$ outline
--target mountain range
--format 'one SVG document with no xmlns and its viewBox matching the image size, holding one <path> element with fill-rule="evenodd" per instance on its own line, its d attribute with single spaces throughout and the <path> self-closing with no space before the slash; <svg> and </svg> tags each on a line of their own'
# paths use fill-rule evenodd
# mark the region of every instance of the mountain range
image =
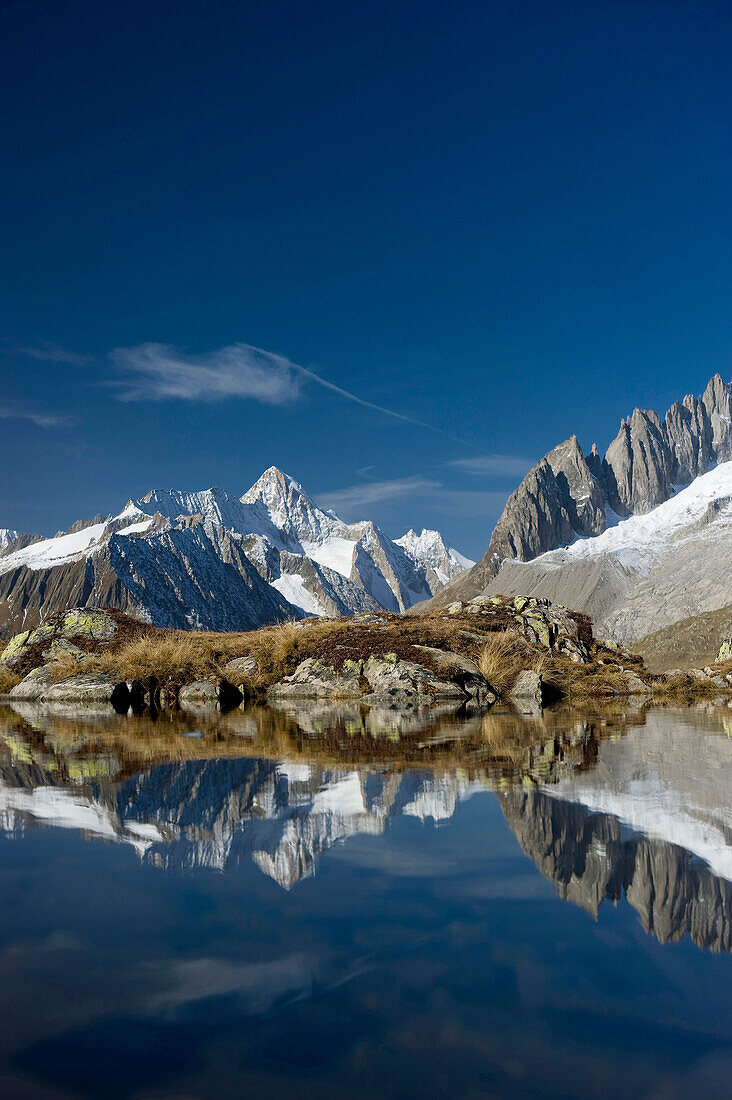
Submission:
<svg viewBox="0 0 732 1100">
<path fill-rule="evenodd" d="M 128 503 L 118 514 L 80 522 L 50 538 L 0 530 L 0 633 L 6 635 L 35 625 L 47 616 L 70 606 L 113 606 L 159 626 L 216 630 L 245 630 L 294 617 L 347 615 L 372 610 L 401 611 L 430 597 L 472 562 L 448 546 L 437 531 L 410 532 L 395 542 L 369 520 L 348 524 L 316 506 L 292 478 L 273 466 L 239 499 L 215 488 L 197 492 L 156 490 Z"/>
<path fill-rule="evenodd" d="M 623 423 L 602 459 L 595 444 L 585 455 L 575 434 L 551 450 L 531 468 L 505 506 L 482 560 L 441 588 L 434 601 L 440 605 L 485 594 L 538 595 L 590 614 L 600 632 L 627 645 L 668 630 L 667 657 L 674 656 L 673 626 L 690 621 L 732 607 L 729 579 L 732 570 L 732 386 L 716 374 L 699 397 L 689 395 L 671 406 L 663 419 L 653 411 L 636 409 Z M 687 643 L 686 659 L 695 658 Z"/>
</svg>

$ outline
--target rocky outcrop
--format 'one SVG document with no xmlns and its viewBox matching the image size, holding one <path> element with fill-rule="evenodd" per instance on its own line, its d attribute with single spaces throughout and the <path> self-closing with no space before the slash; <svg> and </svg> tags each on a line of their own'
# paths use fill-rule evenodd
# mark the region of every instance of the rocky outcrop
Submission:
<svg viewBox="0 0 732 1100">
<path fill-rule="evenodd" d="M 326 699 L 359 699 L 364 705 L 380 707 L 387 706 L 428 706 L 436 702 L 452 700 L 460 704 L 470 699 L 482 705 L 490 705 L 497 697 L 474 663 L 455 655 L 421 647 L 431 664 L 437 665 L 440 670 L 399 658 L 396 654 L 372 655 L 360 660 L 346 660 L 339 670 L 319 658 L 309 658 L 302 662 L 291 676 L 269 689 L 268 696 L 274 701 L 303 698 Z"/>
<path fill-rule="evenodd" d="M 35 651 L 46 661 L 65 655 L 83 656 L 84 650 L 76 643 L 97 642 L 103 643 L 111 641 L 115 637 L 118 628 L 115 619 L 107 611 L 74 608 L 52 618 L 35 629 L 21 632 L 13 637 L 0 655 L 0 663 L 12 667 L 19 664 Z"/>
<path fill-rule="evenodd" d="M 575 436 L 552 450 L 531 469 L 507 503 L 497 523 L 484 557 L 470 570 L 457 576 L 432 601 L 442 606 L 456 599 L 465 599 L 484 591 L 506 560 L 526 562 L 575 540 L 599 535 L 617 516 L 646 514 L 670 498 L 677 486 L 687 484 L 717 464 L 732 459 L 732 387 L 718 375 L 711 379 L 701 397 L 688 396 L 670 408 L 662 421 L 655 412 L 637 409 L 623 423 L 602 460 L 594 444 L 589 454 L 584 456 Z"/>
</svg>

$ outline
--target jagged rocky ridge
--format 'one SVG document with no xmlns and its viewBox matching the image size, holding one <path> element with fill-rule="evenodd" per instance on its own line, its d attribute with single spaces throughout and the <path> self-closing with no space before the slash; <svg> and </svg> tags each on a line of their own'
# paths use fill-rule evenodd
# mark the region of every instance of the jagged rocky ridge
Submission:
<svg viewBox="0 0 732 1100">
<path fill-rule="evenodd" d="M 676 487 L 686 485 L 716 465 L 732 459 L 732 386 L 715 374 L 700 398 L 690 395 L 672 405 L 662 420 L 654 411 L 636 409 L 623 423 L 602 459 L 595 444 L 585 456 L 575 435 L 550 451 L 531 469 L 508 501 L 492 535 L 488 549 L 477 565 L 451 582 L 436 598 L 441 603 L 477 595 L 495 578 L 504 560 L 528 561 L 577 539 L 600 535 L 619 518 L 646 514 L 670 498 Z"/>
<path fill-rule="evenodd" d="M 194 493 L 157 490 L 129 503 L 118 515 L 79 523 L 49 540 L 10 532 L 0 548 L 0 634 L 7 636 L 68 607 L 115 607 L 160 626 L 220 630 L 242 630 L 302 615 L 333 616 L 380 609 L 399 611 L 434 594 L 445 581 L 471 563 L 446 546 L 438 532 L 410 533 L 395 543 L 370 521 L 348 524 L 317 507 L 294 480 L 272 466 L 239 500 L 216 488 Z"/>
</svg>

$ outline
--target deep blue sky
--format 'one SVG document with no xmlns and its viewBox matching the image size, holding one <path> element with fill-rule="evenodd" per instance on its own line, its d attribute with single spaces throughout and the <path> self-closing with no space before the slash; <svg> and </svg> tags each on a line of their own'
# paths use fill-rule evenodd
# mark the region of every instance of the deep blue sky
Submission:
<svg viewBox="0 0 732 1100">
<path fill-rule="evenodd" d="M 732 155 L 730 141 L 732 6 L 725 0 L 430 3 L 291 3 L 13 0 L 0 5 L 1 268 L 0 525 L 49 532 L 96 511 L 108 512 L 153 486 L 245 490 L 267 465 L 278 464 L 348 519 L 372 517 L 394 537 L 411 525 L 438 526 L 463 551 L 479 557 L 505 497 L 530 461 L 573 432 L 604 449 L 634 404 L 664 409 L 718 370 L 729 379 L 732 347 Z M 440 428 L 445 436 L 356 403 L 268 356 L 219 352 L 238 343 L 281 355 L 362 399 Z M 150 342 L 177 350 L 124 351 Z"/>
</svg>

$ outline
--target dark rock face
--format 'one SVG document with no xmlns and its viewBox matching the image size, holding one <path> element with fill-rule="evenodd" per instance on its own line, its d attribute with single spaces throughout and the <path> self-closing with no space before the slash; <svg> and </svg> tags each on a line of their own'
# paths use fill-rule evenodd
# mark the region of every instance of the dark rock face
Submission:
<svg viewBox="0 0 732 1100">
<path fill-rule="evenodd" d="M 674 486 L 688 483 L 717 464 L 732 459 L 732 386 L 715 374 L 700 397 L 688 395 L 671 407 L 662 421 L 655 412 L 637 409 L 624 421 L 602 460 L 595 444 L 585 457 L 575 435 L 555 448 L 530 470 L 508 501 L 495 527 L 486 554 L 472 569 L 459 575 L 437 594 L 433 602 L 442 605 L 481 593 L 495 576 L 505 559 L 529 560 L 580 538 L 601 534 L 605 529 L 607 508 L 622 516 L 647 513 L 672 496 Z"/>
</svg>

